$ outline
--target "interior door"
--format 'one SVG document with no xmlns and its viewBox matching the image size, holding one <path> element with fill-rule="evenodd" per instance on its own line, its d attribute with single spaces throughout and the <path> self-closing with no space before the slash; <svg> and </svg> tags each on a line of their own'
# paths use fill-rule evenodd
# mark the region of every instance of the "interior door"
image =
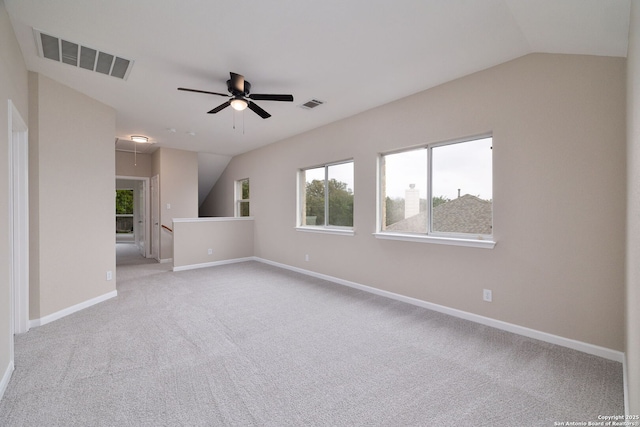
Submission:
<svg viewBox="0 0 640 427">
<path fill-rule="evenodd" d="M 160 238 L 159 197 L 159 176 L 155 174 L 151 179 L 150 185 L 151 189 L 151 256 L 159 261 L 160 259 L 160 253 L 159 249 L 160 243 Z"/>
</svg>

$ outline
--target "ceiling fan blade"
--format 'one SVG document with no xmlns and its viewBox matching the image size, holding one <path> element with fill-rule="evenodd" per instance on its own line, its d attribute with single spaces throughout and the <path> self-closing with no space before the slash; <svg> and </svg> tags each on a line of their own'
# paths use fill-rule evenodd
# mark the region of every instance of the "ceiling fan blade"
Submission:
<svg viewBox="0 0 640 427">
<path fill-rule="evenodd" d="M 252 101 L 248 101 L 248 108 L 250 109 L 260 116 L 264 119 L 271 117 L 271 115 Z"/>
<path fill-rule="evenodd" d="M 245 81 L 244 76 L 240 75 L 236 73 L 230 72 L 231 80 L 231 86 L 237 91 L 241 93 L 245 93 Z"/>
<path fill-rule="evenodd" d="M 250 99 L 257 100 L 274 101 L 278 101 L 293 102 L 294 99 L 292 95 L 278 94 L 252 94 L 248 96 Z"/>
<path fill-rule="evenodd" d="M 208 114 L 213 114 L 217 113 L 227 107 L 230 106 L 230 101 L 228 101 L 224 103 L 213 109 L 209 111 L 208 110 Z"/>
<path fill-rule="evenodd" d="M 184 88 L 181 87 L 177 90 L 185 91 L 201 93 L 215 95 L 223 96 L 227 97 L 230 95 L 214 92 L 206 91 L 194 89 Z"/>
</svg>

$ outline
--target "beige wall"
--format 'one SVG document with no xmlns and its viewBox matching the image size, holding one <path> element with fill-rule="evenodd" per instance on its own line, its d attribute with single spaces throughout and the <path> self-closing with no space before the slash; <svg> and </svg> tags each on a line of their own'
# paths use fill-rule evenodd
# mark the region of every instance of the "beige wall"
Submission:
<svg viewBox="0 0 640 427">
<path fill-rule="evenodd" d="M 114 139 L 115 131 L 115 110 L 52 80 L 39 74 L 29 73 L 31 112 L 29 119 L 30 135 L 30 162 L 31 238 L 30 259 L 34 267 L 30 272 L 30 319 L 38 319 L 115 290 L 115 266 L 114 205 L 115 173 Z M 114 280 L 106 281 L 106 271 L 113 271 Z"/>
<path fill-rule="evenodd" d="M 253 256 L 254 244 L 253 238 L 254 234 L 253 220 L 246 218 L 205 218 L 189 220 L 178 220 L 173 223 L 174 237 L 174 243 L 173 247 L 174 253 L 174 268 L 197 265 L 244 258 Z M 212 249 L 212 255 L 208 254 L 208 249 Z"/>
<path fill-rule="evenodd" d="M 9 203 L 9 166 L 8 149 L 9 145 L 8 134 L 8 101 L 11 100 L 25 122 L 28 120 L 28 104 L 27 71 L 10 23 L 3 1 L 0 1 L 0 207 L 0 224 L 3 224 L 3 230 L 0 235 L 0 381 L 6 373 L 11 363 L 10 347 L 13 337 L 10 328 L 11 299 L 9 253 L 10 246 L 8 233 L 4 231 L 9 223 L 8 209 Z"/>
<path fill-rule="evenodd" d="M 198 218 L 198 161 L 196 152 L 165 148 L 160 148 L 152 154 L 152 175 L 159 175 L 160 200 L 159 200 L 161 224 L 171 228 L 173 218 Z M 168 230 L 160 229 L 160 260 L 167 260 L 173 258 L 173 236 Z"/>
<path fill-rule="evenodd" d="M 116 176 L 141 177 L 152 177 L 152 165 L 151 154 L 137 154 L 121 151 L 115 151 Z"/>
<path fill-rule="evenodd" d="M 233 216 L 233 181 L 245 177 L 251 178 L 251 208 L 255 223 L 255 256 L 553 334 L 617 350 L 624 351 L 625 131 L 625 59 L 604 57 L 532 54 L 232 159 L 207 200 L 211 216 Z M 376 227 L 376 154 L 409 146 L 494 132 L 494 232 L 497 245 L 493 250 L 374 239 Z M 298 232 L 294 229 L 296 210 L 296 173 L 299 168 L 350 158 L 355 160 L 355 237 Z M 493 303 L 482 302 L 482 288 L 493 289 Z M 309 254 L 310 262 L 304 262 L 304 254 Z"/>
<path fill-rule="evenodd" d="M 628 188 L 627 219 L 627 315 L 626 355 L 627 359 L 629 414 L 640 414 L 640 4 L 632 1 L 627 71 L 627 110 L 628 170 L 627 178 Z"/>
</svg>

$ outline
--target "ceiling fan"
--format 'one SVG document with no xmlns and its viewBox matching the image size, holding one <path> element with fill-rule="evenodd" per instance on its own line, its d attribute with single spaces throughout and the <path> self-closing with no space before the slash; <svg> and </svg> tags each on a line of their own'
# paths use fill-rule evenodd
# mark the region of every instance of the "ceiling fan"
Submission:
<svg viewBox="0 0 640 427">
<path fill-rule="evenodd" d="M 178 90 L 230 97 L 226 102 L 209 111 L 208 114 L 215 114 L 229 106 L 239 111 L 249 108 L 264 119 L 271 117 L 271 115 L 251 100 L 268 101 L 278 101 L 293 102 L 293 96 L 284 94 L 250 94 L 251 83 L 245 80 L 243 76 L 236 73 L 230 72 L 230 78 L 227 82 L 227 88 L 230 95 L 221 93 L 185 88 L 180 87 Z"/>
</svg>

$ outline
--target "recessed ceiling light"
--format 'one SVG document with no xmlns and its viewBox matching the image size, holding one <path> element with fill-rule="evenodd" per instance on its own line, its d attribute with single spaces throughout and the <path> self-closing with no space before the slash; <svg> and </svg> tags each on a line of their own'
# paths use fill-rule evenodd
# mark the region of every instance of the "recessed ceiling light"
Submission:
<svg viewBox="0 0 640 427">
<path fill-rule="evenodd" d="M 195 136 L 196 134 L 195 132 L 191 131 L 187 132 L 187 134 L 191 136 Z"/>
</svg>

